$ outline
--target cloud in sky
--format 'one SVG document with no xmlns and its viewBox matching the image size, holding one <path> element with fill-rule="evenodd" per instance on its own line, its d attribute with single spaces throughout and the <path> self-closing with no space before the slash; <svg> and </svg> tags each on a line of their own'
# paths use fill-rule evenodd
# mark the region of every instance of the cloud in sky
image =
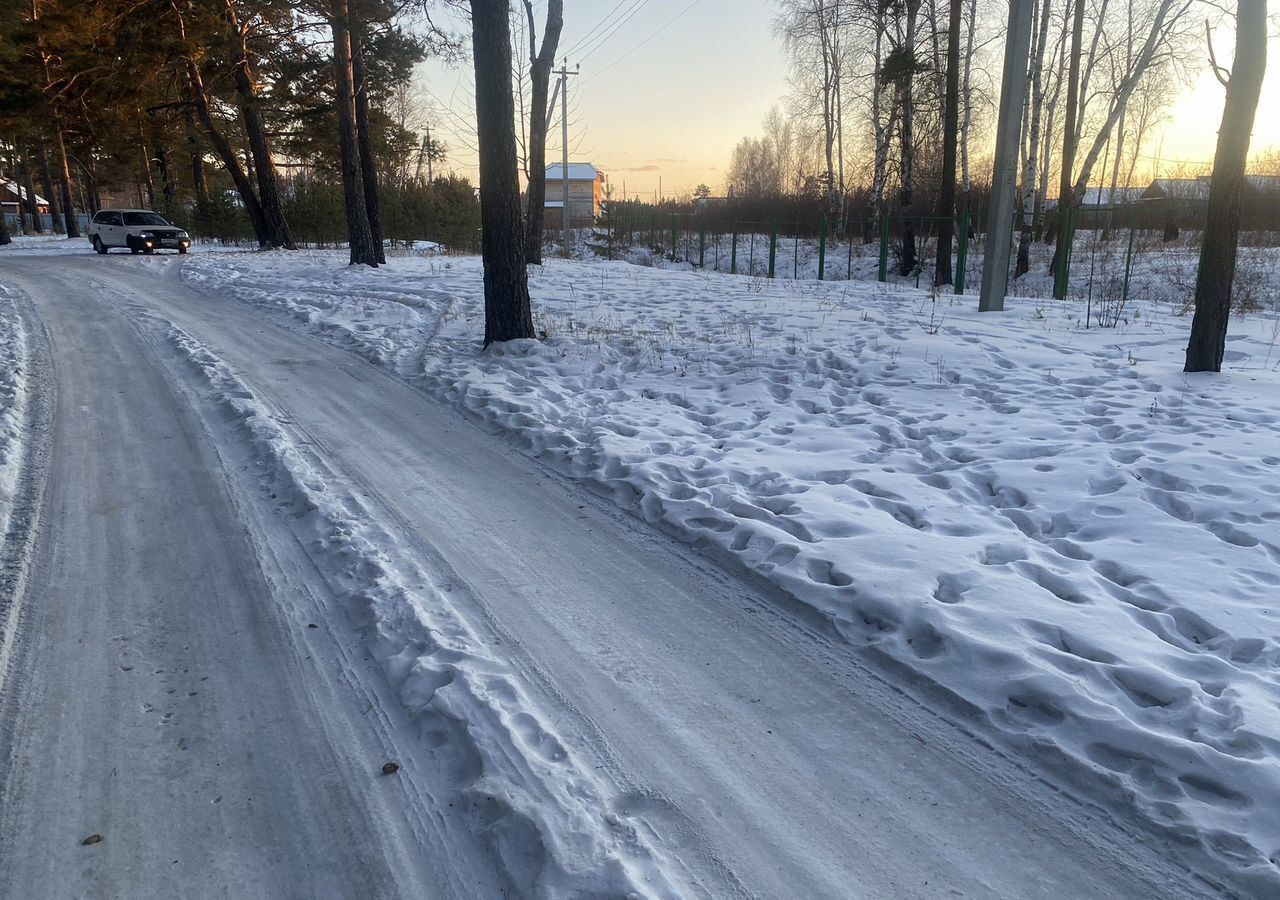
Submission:
<svg viewBox="0 0 1280 900">
<path fill-rule="evenodd" d="M 615 167 L 612 171 L 621 172 L 659 172 L 663 171 L 663 167 L 656 164 L 648 164 L 636 167 Z"/>
</svg>

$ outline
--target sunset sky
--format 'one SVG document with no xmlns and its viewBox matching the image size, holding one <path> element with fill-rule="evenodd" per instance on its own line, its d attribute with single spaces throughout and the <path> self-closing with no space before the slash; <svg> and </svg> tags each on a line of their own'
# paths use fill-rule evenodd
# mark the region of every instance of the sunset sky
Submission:
<svg viewBox="0 0 1280 900">
<path fill-rule="evenodd" d="M 733 147 L 744 135 L 756 135 L 765 113 L 787 95 L 787 66 L 779 42 L 771 34 L 774 0 L 566 0 L 566 23 L 559 54 L 582 66 L 581 75 L 571 80 L 570 156 L 573 161 L 591 161 L 607 172 L 615 194 L 655 193 L 680 194 L 704 181 L 718 193 L 724 186 L 724 170 Z M 1205 66 L 1200 78 L 1185 88 L 1162 132 L 1144 148 L 1140 171 L 1160 159 L 1161 167 L 1212 161 L 1224 91 Z M 453 70 L 433 61 L 422 68 L 422 79 L 430 91 L 436 125 L 450 146 L 450 167 L 475 177 L 472 77 L 468 63 Z M 1280 110 L 1280 38 L 1272 36 L 1267 76 L 1254 134 L 1253 151 L 1280 146 L 1280 116 L 1267 110 Z M 1229 60 L 1234 34 L 1226 27 L 1214 36 L 1220 61 Z M 551 160 L 560 158 L 560 131 L 557 117 L 547 154 Z M 635 6 L 635 14 L 615 30 L 619 17 Z"/>
</svg>

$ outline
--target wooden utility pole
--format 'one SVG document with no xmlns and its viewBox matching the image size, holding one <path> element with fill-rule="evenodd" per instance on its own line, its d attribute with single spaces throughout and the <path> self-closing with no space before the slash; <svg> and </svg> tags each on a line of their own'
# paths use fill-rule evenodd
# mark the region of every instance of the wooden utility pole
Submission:
<svg viewBox="0 0 1280 900">
<path fill-rule="evenodd" d="M 570 256 L 571 244 L 569 174 L 568 137 L 568 78 L 580 73 L 580 65 L 576 66 L 574 71 L 568 71 L 567 58 L 561 68 L 556 73 L 559 77 L 559 95 L 561 102 L 562 136 L 562 204 L 563 252 L 566 257 Z"/>
<path fill-rule="evenodd" d="M 1034 0 L 1011 0 L 1000 99 L 991 196 L 989 206 L 979 311 L 1003 311 L 1013 230 L 1013 220 L 1022 115 L 1026 100 L 1031 28 L 1034 15 Z"/>
</svg>

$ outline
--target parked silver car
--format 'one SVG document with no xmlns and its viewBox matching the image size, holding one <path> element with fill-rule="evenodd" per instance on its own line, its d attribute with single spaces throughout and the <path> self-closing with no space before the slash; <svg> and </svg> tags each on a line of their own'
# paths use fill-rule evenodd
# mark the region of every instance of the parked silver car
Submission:
<svg viewBox="0 0 1280 900">
<path fill-rule="evenodd" d="M 181 255 L 186 253 L 192 242 L 187 232 L 177 227 L 153 211 L 138 209 L 103 209 L 93 216 L 89 228 L 89 239 L 96 253 L 104 254 L 114 247 L 127 248 L 134 254 L 143 253 L 150 254 L 159 249 L 176 249 Z"/>
</svg>

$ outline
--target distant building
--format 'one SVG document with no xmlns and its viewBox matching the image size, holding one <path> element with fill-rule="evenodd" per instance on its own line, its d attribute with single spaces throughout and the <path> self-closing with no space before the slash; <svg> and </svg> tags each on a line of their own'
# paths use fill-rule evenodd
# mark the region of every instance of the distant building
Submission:
<svg viewBox="0 0 1280 900">
<path fill-rule="evenodd" d="M 1151 181 L 1147 188 L 1140 194 L 1143 201 L 1176 201 L 1180 203 L 1207 204 L 1209 191 L 1209 176 L 1190 178 L 1157 178 Z"/>
<path fill-rule="evenodd" d="M 1192 178 L 1155 178 L 1142 193 L 1142 200 L 1164 200 L 1189 201 L 1207 205 L 1211 178 L 1208 174 Z M 1245 175 L 1245 199 L 1280 196 L 1280 176 L 1270 175 Z"/>
<path fill-rule="evenodd" d="M 18 214 L 20 201 L 25 206 L 26 191 L 12 181 L 0 180 L 0 211 L 9 214 Z M 34 197 L 38 212 L 43 214 L 48 212 L 48 201 L 36 193 Z M 25 215 L 29 210 L 25 208 L 20 211 Z"/>
<path fill-rule="evenodd" d="M 602 208 L 605 192 L 605 174 L 589 163 L 569 163 L 568 168 L 569 207 L 571 227 L 588 227 L 594 224 Z M 547 229 L 553 229 L 558 226 L 563 206 L 563 190 L 564 178 L 561 164 L 553 164 L 546 168 L 545 218 Z"/>
</svg>

